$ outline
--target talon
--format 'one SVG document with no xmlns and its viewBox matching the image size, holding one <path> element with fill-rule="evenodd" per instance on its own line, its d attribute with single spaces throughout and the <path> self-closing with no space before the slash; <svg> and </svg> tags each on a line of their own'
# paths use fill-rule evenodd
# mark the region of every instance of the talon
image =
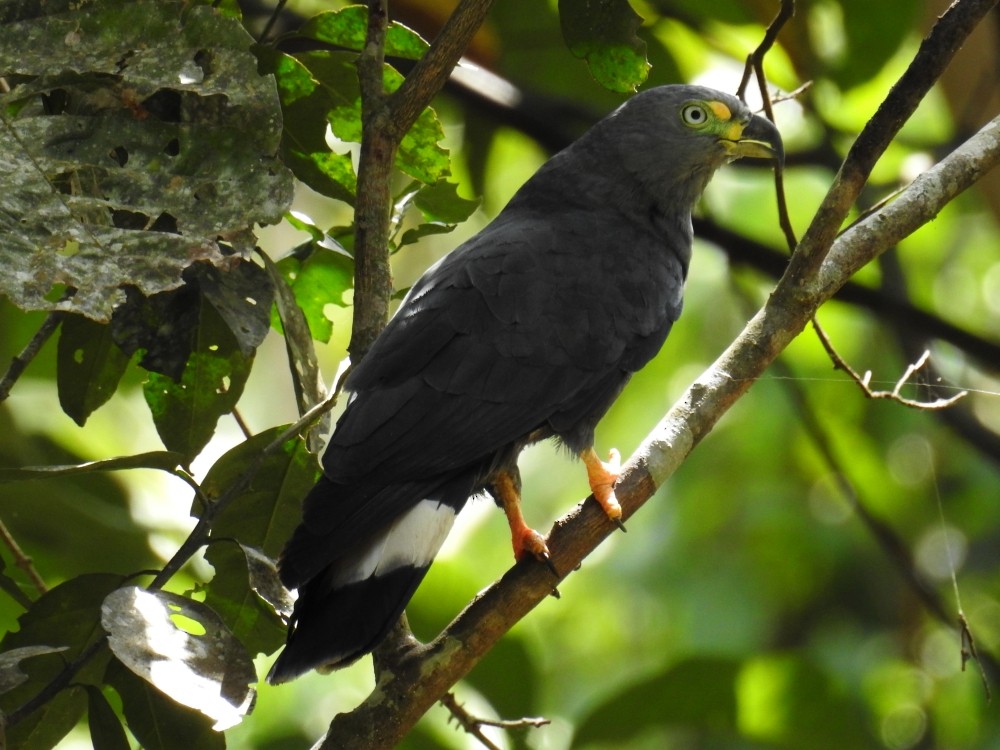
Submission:
<svg viewBox="0 0 1000 750">
<path fill-rule="evenodd" d="M 526 524 L 520 509 L 519 479 L 507 472 L 499 472 L 493 483 L 495 493 L 507 517 L 511 532 L 512 545 L 515 559 L 519 561 L 529 554 L 546 565 L 555 577 L 560 578 L 552 559 L 544 537 Z"/>
<path fill-rule="evenodd" d="M 617 448 L 609 451 L 608 462 L 601 461 L 592 447 L 582 452 L 580 456 L 584 462 L 587 470 L 590 487 L 594 497 L 609 519 L 617 525 L 621 530 L 626 531 L 622 522 L 622 509 L 615 495 L 614 486 L 621 474 L 621 457 Z"/>
</svg>

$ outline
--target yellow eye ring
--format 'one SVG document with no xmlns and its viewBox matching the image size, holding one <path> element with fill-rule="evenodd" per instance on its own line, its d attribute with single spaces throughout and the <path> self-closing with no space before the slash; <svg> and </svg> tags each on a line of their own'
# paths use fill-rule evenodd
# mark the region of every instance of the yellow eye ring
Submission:
<svg viewBox="0 0 1000 750">
<path fill-rule="evenodd" d="M 682 107 L 680 112 L 681 118 L 684 124 L 690 127 L 698 128 L 706 126 L 710 119 L 710 114 L 708 109 L 705 105 L 698 103 L 688 103 Z"/>
</svg>

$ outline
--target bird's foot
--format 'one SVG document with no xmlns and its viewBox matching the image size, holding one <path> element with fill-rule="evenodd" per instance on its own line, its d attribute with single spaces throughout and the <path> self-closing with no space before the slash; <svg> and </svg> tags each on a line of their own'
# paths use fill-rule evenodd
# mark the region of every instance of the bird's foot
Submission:
<svg viewBox="0 0 1000 750">
<path fill-rule="evenodd" d="M 499 472 L 493 481 L 493 490 L 505 513 L 510 527 L 512 544 L 515 558 L 518 562 L 529 554 L 546 565 L 555 577 L 559 577 L 544 537 L 538 532 L 528 526 L 521 512 L 520 503 L 519 481 L 508 472 Z"/>
<path fill-rule="evenodd" d="M 519 561 L 529 554 L 544 564 L 556 575 L 558 574 L 551 559 L 550 553 L 544 538 L 541 534 L 528 526 L 524 525 L 518 529 L 512 529 L 512 541 L 515 559 Z"/>
<path fill-rule="evenodd" d="M 621 459 L 620 452 L 616 449 L 610 450 L 607 463 L 600 460 L 592 447 L 582 452 L 581 456 L 587 469 L 590 487 L 594 497 L 609 519 L 617 525 L 621 530 L 626 531 L 622 519 L 623 512 L 615 494 L 614 487 L 621 473 Z"/>
</svg>

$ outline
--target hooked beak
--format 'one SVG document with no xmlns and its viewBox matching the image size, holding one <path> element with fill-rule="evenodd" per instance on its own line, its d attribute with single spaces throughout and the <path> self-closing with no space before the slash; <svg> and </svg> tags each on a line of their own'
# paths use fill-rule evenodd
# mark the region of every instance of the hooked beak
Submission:
<svg viewBox="0 0 1000 750">
<path fill-rule="evenodd" d="M 784 155 L 783 146 L 780 134 L 776 127 L 766 118 L 755 114 L 744 126 L 739 126 L 734 123 L 733 130 L 737 130 L 733 136 L 722 141 L 723 145 L 733 159 L 746 157 L 766 159 L 777 162 L 779 166 L 783 164 Z"/>
</svg>

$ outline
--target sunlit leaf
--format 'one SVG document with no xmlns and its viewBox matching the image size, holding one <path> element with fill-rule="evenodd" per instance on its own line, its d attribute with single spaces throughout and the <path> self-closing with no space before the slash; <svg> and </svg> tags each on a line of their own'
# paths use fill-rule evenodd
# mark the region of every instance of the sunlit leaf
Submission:
<svg viewBox="0 0 1000 750">
<path fill-rule="evenodd" d="M 239 722 L 252 707 L 256 692 L 248 686 L 256 681 L 256 674 L 248 654 L 214 611 L 204 604 L 175 594 L 131 586 L 119 589 L 108 595 L 101 608 L 101 623 L 109 635 L 109 646 L 117 658 L 134 673 L 180 704 L 193 708 L 213 719 L 217 730 L 225 729 Z M 193 622 L 196 626 L 181 627 L 184 622 Z"/>
<path fill-rule="evenodd" d="M 150 684 L 114 659 L 108 667 L 106 678 L 121 698 L 124 713 L 129 729 L 145 750 L 182 750 L 186 748 L 202 750 L 223 750 L 226 746 L 225 735 L 213 729 L 211 719 L 168 698 Z"/>
<path fill-rule="evenodd" d="M 338 103 L 331 97 L 329 90 L 320 85 L 306 66 L 293 57 L 266 48 L 257 50 L 262 65 L 276 77 L 284 121 L 284 128 L 281 141 L 281 152 L 284 163 L 291 169 L 297 178 L 321 194 L 353 204 L 357 179 L 350 154 L 333 153 L 326 140 L 327 116 Z"/>
<path fill-rule="evenodd" d="M 319 13 L 311 18 L 297 30 L 295 35 L 358 51 L 364 50 L 368 21 L 368 12 L 364 6 L 356 5 L 337 11 Z M 414 60 L 418 59 L 428 50 L 428 45 L 418 34 L 397 22 L 390 22 L 386 32 L 385 55 L 392 57 L 399 57 Z"/>
</svg>

